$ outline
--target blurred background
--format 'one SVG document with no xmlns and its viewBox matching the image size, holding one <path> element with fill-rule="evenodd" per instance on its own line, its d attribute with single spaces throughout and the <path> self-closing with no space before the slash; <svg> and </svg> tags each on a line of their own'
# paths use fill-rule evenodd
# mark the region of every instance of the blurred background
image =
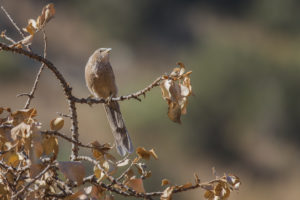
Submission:
<svg viewBox="0 0 300 200">
<path fill-rule="evenodd" d="M 85 98 L 89 95 L 84 79 L 84 66 L 94 50 L 100 47 L 112 47 L 111 62 L 116 75 L 120 95 L 129 94 L 145 87 L 163 73 L 171 71 L 178 61 L 185 63 L 188 70 L 192 70 L 191 80 L 195 97 L 190 97 L 187 115 L 183 116 L 181 125 L 171 122 L 167 116 L 167 103 L 162 99 L 160 88 L 153 89 L 142 102 L 133 100 L 121 102 L 121 109 L 135 146 L 143 146 L 148 149 L 154 148 L 160 159 L 147 163 L 152 170 L 153 176 L 145 182 L 146 191 L 159 190 L 162 177 L 166 178 L 176 185 L 193 180 L 193 172 L 198 173 L 202 181 L 213 179 L 211 168 L 215 167 L 218 174 L 233 173 L 241 178 L 242 184 L 239 193 L 232 194 L 231 199 L 269 199 L 278 200 L 285 199 L 294 200 L 299 199 L 300 171 L 300 91 L 300 23 L 299 1 L 295 0 L 169 0 L 164 1 L 152 0 L 130 0 L 126 1 L 116 0 L 89 1 L 73 0 L 57 1 L 15 0 L 1 0 L 2 4 L 20 27 L 25 27 L 28 19 L 39 16 L 43 6 L 50 2 L 55 3 L 56 15 L 46 27 L 48 42 L 48 57 L 59 69 L 71 85 L 76 96 Z M 26 101 L 25 97 L 16 98 L 17 94 L 30 91 L 40 64 L 20 56 L 5 52 L 0 52 L 0 106 L 10 107 L 15 110 L 23 107 Z M 57 112 L 68 113 L 67 106 L 62 90 L 54 76 L 47 69 L 42 74 L 36 95 L 31 105 L 38 110 L 38 120 L 42 122 L 45 129 L 49 128 L 49 121 L 57 116 Z M 85 143 L 97 140 L 101 143 L 114 141 L 101 105 L 78 105 L 80 139 Z M 16 40 L 22 39 L 1 10 L 0 14 L 1 30 L 7 30 L 7 34 Z M 202 189 L 173 196 L 175 199 L 204 199 Z M 32 49 L 41 54 L 43 48 L 42 37 L 39 33 L 34 39 Z M 70 152 L 70 145 L 66 142 L 60 149 L 59 160 L 67 160 Z M 64 131 L 69 135 L 69 128 L 67 124 Z M 82 150 L 83 155 L 90 153 Z"/>
</svg>

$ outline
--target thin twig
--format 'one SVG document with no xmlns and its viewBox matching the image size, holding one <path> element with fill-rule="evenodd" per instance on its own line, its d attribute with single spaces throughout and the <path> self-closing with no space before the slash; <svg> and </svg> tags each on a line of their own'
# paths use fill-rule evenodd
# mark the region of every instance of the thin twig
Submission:
<svg viewBox="0 0 300 200">
<path fill-rule="evenodd" d="M 124 177 L 129 171 L 132 167 L 134 163 L 134 162 L 131 161 L 131 163 L 127 169 L 115 180 L 120 181 L 124 178 Z"/>
<path fill-rule="evenodd" d="M 96 149 L 100 151 L 108 150 L 107 149 L 107 147 L 95 146 L 83 144 L 79 141 L 76 141 L 69 137 L 63 134 L 56 131 L 41 131 L 42 134 L 51 135 L 55 135 L 60 137 L 72 143 L 74 143 L 79 146 L 86 148 L 92 149 Z"/>
<path fill-rule="evenodd" d="M 13 44 L 17 43 L 13 40 L 13 39 L 9 37 L 5 34 L 6 32 L 6 30 L 4 30 L 3 32 L 2 30 L 1 37 L 7 40 Z"/>
<path fill-rule="evenodd" d="M 51 168 L 55 166 L 55 165 L 52 164 L 52 165 L 49 164 L 46 168 L 35 177 L 29 182 L 20 190 L 15 194 L 12 197 L 12 199 L 16 199 L 22 195 L 25 191 L 26 190 L 36 181 L 40 178 Z"/>
<path fill-rule="evenodd" d="M 38 72 L 34 83 L 30 93 L 29 93 L 27 101 L 24 107 L 25 109 L 29 108 L 29 106 L 31 102 L 31 101 L 34 97 L 34 94 L 37 88 L 37 87 L 39 80 L 40 77 L 43 70 L 45 66 L 45 65 L 46 64 L 42 63 Z M 45 59 L 47 55 L 47 39 L 46 34 L 44 29 L 42 29 L 44 45 L 43 56 Z"/>
<path fill-rule="evenodd" d="M 8 13 L 4 8 L 2 5 L 1 8 L 4 12 L 10 21 L 20 34 L 24 39 L 25 37 L 25 35 L 24 34 L 14 21 Z"/>
<path fill-rule="evenodd" d="M 58 115 L 62 117 L 70 118 L 71 119 L 73 117 L 67 114 L 64 114 L 60 112 L 57 112 Z"/>
</svg>

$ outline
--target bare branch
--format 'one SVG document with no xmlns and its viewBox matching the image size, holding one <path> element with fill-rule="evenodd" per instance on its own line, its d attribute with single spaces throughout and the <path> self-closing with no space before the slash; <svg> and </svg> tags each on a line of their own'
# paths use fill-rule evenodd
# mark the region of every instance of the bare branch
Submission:
<svg viewBox="0 0 300 200">
<path fill-rule="evenodd" d="M 29 108 L 29 106 L 31 102 L 31 101 L 34 97 L 34 94 L 37 88 L 37 87 L 39 80 L 40 77 L 43 70 L 45 66 L 45 65 L 46 64 L 42 63 L 38 72 L 33 86 L 30 93 L 29 93 L 27 101 L 24 107 L 25 109 Z M 44 45 L 43 57 L 46 58 L 47 54 L 47 39 L 46 34 L 44 29 L 42 29 Z"/>
<path fill-rule="evenodd" d="M 4 8 L 2 5 L 1 8 L 8 18 L 12 24 L 17 30 L 24 39 L 25 37 L 25 35 L 24 34 L 14 21 L 8 13 Z"/>
</svg>

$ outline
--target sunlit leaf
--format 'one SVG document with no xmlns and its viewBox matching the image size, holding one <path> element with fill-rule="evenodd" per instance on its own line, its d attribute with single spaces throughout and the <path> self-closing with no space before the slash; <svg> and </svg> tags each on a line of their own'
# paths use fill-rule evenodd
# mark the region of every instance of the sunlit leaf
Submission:
<svg viewBox="0 0 300 200">
<path fill-rule="evenodd" d="M 3 156 L 3 159 L 7 165 L 9 165 L 13 167 L 17 167 L 17 164 L 18 166 L 20 160 L 19 159 L 19 154 L 18 156 L 17 152 L 13 151 L 8 151 L 10 152 L 6 152 Z"/>
<path fill-rule="evenodd" d="M 204 197 L 209 200 L 213 200 L 215 196 L 214 192 L 213 192 L 209 190 L 208 190 L 204 193 Z"/>
<path fill-rule="evenodd" d="M 29 19 L 28 21 L 28 25 L 26 26 L 27 27 L 22 29 L 26 32 L 27 32 L 32 36 L 36 33 L 37 29 L 37 25 L 35 20 L 33 19 Z"/>
<path fill-rule="evenodd" d="M 188 101 L 187 97 L 191 95 L 192 93 L 192 87 L 190 83 L 190 79 L 189 75 L 193 72 L 190 71 L 186 73 L 184 73 L 185 71 L 185 67 L 183 63 L 179 62 L 178 61 L 179 68 L 174 68 L 172 72 L 169 77 L 164 77 L 164 79 L 161 83 L 160 85 L 162 92 L 162 96 L 166 101 L 168 105 L 168 116 L 172 121 L 177 123 L 181 123 L 181 115 L 187 113 L 187 107 Z"/>
<path fill-rule="evenodd" d="M 154 150 L 155 149 L 152 149 L 148 151 L 146 149 L 142 147 L 138 147 L 136 150 L 137 155 L 141 158 L 144 159 L 149 160 L 151 156 L 155 159 L 157 160 L 158 158 Z"/>
<path fill-rule="evenodd" d="M 50 19 L 54 17 L 55 13 L 55 10 L 54 5 L 55 4 L 51 3 L 47 5 L 43 8 L 42 13 L 37 19 L 37 24 L 39 27 L 40 28 L 46 24 L 46 23 L 50 21 Z"/>
<path fill-rule="evenodd" d="M 164 186 L 170 184 L 169 180 L 165 179 L 163 179 L 161 185 L 162 186 Z"/>
<path fill-rule="evenodd" d="M 94 166 L 93 170 L 94 172 L 95 177 L 99 180 L 97 181 L 102 181 L 105 177 L 106 179 L 105 173 L 100 170 L 97 166 Z"/>
<path fill-rule="evenodd" d="M 37 111 L 33 108 L 29 109 L 22 109 L 15 112 L 11 114 L 11 115 L 13 119 L 13 125 L 15 126 L 20 123 L 23 122 L 27 123 L 28 119 L 31 118 L 35 117 L 37 112 L 35 112 Z"/>
<path fill-rule="evenodd" d="M 25 138 L 29 137 L 30 133 L 30 129 L 31 129 L 30 125 L 27 124 L 23 122 L 11 129 L 11 137 L 13 140 L 17 140 L 19 138 Z"/>
<path fill-rule="evenodd" d="M 57 131 L 63 128 L 64 124 L 64 119 L 62 117 L 58 117 L 56 118 L 52 120 L 51 119 L 50 125 L 50 129 L 56 131 Z"/>
<path fill-rule="evenodd" d="M 52 155 L 53 159 L 55 159 L 57 157 L 58 153 L 59 146 L 58 145 L 58 139 L 54 136 L 45 136 L 42 144 L 43 148 L 43 153 L 47 155 Z"/>
</svg>

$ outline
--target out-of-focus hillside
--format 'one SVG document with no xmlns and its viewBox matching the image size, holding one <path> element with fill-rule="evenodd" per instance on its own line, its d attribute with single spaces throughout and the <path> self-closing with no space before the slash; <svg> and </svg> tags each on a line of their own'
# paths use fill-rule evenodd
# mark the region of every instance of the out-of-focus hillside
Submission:
<svg viewBox="0 0 300 200">
<path fill-rule="evenodd" d="M 166 115 L 168 105 L 162 100 L 159 88 L 152 90 L 141 103 L 133 100 L 121 103 L 122 111 L 135 146 L 142 146 L 155 149 L 161 160 L 151 163 L 153 177 L 145 182 L 147 190 L 154 190 L 153 185 L 160 185 L 161 178 L 167 178 L 176 184 L 193 180 L 193 172 L 198 172 L 203 181 L 211 178 L 211 167 L 215 166 L 219 173 L 230 172 L 240 176 L 242 181 L 241 192 L 232 195 L 232 199 L 271 199 L 275 200 L 299 198 L 300 173 L 299 169 L 300 143 L 300 95 L 299 91 L 300 83 L 300 25 L 299 0 L 257 0 L 253 1 L 245 0 L 206 0 L 140 1 L 136 0 L 124 1 L 117 0 L 93 1 L 68 0 L 62 1 L 54 0 L 56 15 L 46 28 L 49 43 L 48 58 L 56 65 L 73 87 L 75 95 L 86 98 L 89 94 L 84 81 L 84 66 L 90 54 L 98 47 L 112 47 L 111 61 L 116 75 L 120 94 L 127 94 L 143 88 L 160 75 L 171 70 L 177 61 L 182 61 L 193 72 L 191 76 L 194 96 L 190 98 L 187 115 L 182 118 L 182 126 L 171 122 Z M 22 107 L 26 101 L 24 97 L 16 98 L 17 94 L 29 91 L 33 83 L 39 64 L 17 55 L 0 52 L 0 106 L 8 106 L 16 109 Z M 39 118 L 47 128 L 50 120 L 56 116 L 56 112 L 67 112 L 66 102 L 59 84 L 49 71 L 45 70 L 42 75 L 39 87 L 32 105 L 38 109 Z M 101 105 L 90 107 L 83 105 L 78 108 L 80 124 L 81 139 L 86 143 L 96 139 L 100 141 L 112 141 L 112 137 Z M 3 0 L 1 3 L 21 27 L 26 26 L 28 19 L 38 16 L 42 7 L 50 1 L 19 0 Z M 21 39 L 3 12 L 0 12 L 1 31 L 6 29 L 9 36 Z M 202 199 L 202 190 L 174 196 L 176 199 Z M 33 51 L 42 52 L 41 36 L 34 39 Z M 60 159 L 66 159 L 70 149 L 68 145 L 64 145 L 65 153 L 60 155 Z"/>
</svg>

